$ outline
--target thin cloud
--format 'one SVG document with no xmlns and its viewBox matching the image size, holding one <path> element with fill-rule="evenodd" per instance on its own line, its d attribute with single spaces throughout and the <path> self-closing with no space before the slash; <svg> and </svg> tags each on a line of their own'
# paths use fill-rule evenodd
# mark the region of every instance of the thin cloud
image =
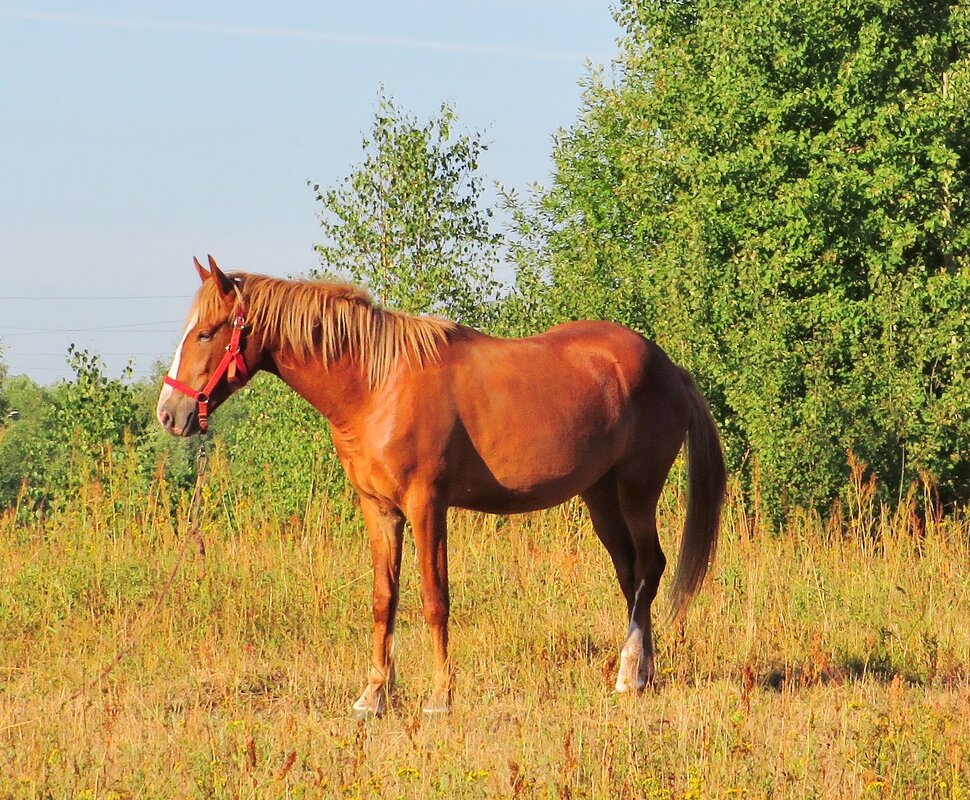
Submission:
<svg viewBox="0 0 970 800">
<path fill-rule="evenodd" d="M 391 36 L 332 32 L 291 28 L 141 19 L 131 19 L 10 9 L 0 9 L 0 17 L 29 21 L 79 26 L 176 33 L 199 33 L 256 38 L 300 40 L 371 47 L 459 53 L 469 55 L 577 63 L 591 56 L 574 51 L 558 50 Z"/>
</svg>

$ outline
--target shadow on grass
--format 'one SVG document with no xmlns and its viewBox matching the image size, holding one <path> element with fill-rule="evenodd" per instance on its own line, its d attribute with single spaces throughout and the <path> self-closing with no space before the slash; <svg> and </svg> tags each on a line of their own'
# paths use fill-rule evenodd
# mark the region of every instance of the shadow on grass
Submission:
<svg viewBox="0 0 970 800">
<path fill-rule="evenodd" d="M 782 692 L 787 689 L 800 688 L 822 685 L 838 685 L 861 680 L 869 680 L 885 684 L 899 681 L 911 687 L 922 687 L 952 688 L 967 684 L 970 674 L 964 666 L 957 666 L 943 674 L 938 674 L 932 679 L 892 664 L 888 659 L 875 657 L 866 658 L 856 655 L 843 657 L 838 664 L 828 665 L 820 669 L 809 667 L 777 667 L 769 669 L 758 682 L 766 689 Z"/>
</svg>

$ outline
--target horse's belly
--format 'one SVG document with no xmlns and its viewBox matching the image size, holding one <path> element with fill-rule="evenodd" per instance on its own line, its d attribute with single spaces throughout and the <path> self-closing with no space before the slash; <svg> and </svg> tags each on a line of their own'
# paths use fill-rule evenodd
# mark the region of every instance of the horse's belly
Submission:
<svg viewBox="0 0 970 800">
<path fill-rule="evenodd" d="M 617 437 L 603 436 L 594 441 L 572 440 L 567 437 L 544 445 L 527 436 L 517 444 L 510 438 L 503 447 L 479 450 L 473 448 L 470 455 L 456 472 L 451 485 L 451 504 L 468 509 L 492 513 L 518 513 L 536 510 L 557 505 L 581 493 L 600 478 L 617 460 L 620 448 Z"/>
<path fill-rule="evenodd" d="M 506 490 L 496 491 L 480 491 L 468 490 L 464 496 L 453 496 L 450 503 L 451 506 L 478 512 L 496 514 L 514 514 L 531 512 L 552 507 L 562 503 L 582 492 L 584 488 L 574 488 L 566 491 L 561 487 L 551 487 L 547 490 L 536 489 L 525 492 L 519 492 Z"/>
</svg>

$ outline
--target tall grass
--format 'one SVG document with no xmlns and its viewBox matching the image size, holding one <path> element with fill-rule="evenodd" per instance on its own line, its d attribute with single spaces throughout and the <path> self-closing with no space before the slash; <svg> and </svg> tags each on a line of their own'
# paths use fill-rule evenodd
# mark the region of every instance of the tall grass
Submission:
<svg viewBox="0 0 970 800">
<path fill-rule="evenodd" d="M 922 520 L 916 491 L 894 508 L 878 507 L 860 476 L 842 511 L 824 524 L 816 515 L 796 515 L 781 534 L 769 534 L 738 495 L 729 497 L 717 560 L 682 629 L 658 631 L 658 686 L 639 697 L 616 696 L 611 690 L 625 623 L 619 589 L 581 503 L 511 519 L 455 512 L 450 525 L 456 711 L 446 720 L 425 720 L 419 711 L 431 684 L 430 640 L 421 616 L 414 552 L 406 551 L 397 650 L 399 686 L 387 719 L 364 724 L 352 721 L 349 707 L 364 684 L 370 653 L 370 566 L 365 537 L 351 503 L 311 495 L 302 516 L 276 520 L 229 481 L 219 453 L 213 456 L 204 502 L 204 554 L 195 541 L 157 617 L 146 617 L 180 549 L 186 499 L 173 502 L 161 470 L 146 483 L 123 452 L 104 471 L 91 473 L 74 500 L 47 519 L 21 523 L 11 511 L 0 522 L 0 797 L 48 798 L 481 797 L 491 798 L 970 797 L 970 522 L 964 517 Z M 675 551 L 683 516 L 683 496 L 673 480 L 660 509 L 667 553 Z M 104 680 L 96 678 L 120 647 L 138 645 Z"/>
</svg>

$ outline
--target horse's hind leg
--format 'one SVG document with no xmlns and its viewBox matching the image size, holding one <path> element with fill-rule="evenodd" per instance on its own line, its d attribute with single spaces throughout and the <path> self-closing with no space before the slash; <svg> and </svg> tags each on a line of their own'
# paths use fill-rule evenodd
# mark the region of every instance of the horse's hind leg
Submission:
<svg viewBox="0 0 970 800">
<path fill-rule="evenodd" d="M 636 554 L 631 535 L 620 509 L 616 480 L 612 470 L 581 495 L 589 509 L 591 520 L 596 534 L 607 550 L 613 563 L 619 584 L 627 604 L 627 613 L 631 614 L 634 597 L 634 570 Z"/>
<path fill-rule="evenodd" d="M 655 488 L 642 479 L 619 481 L 612 470 L 582 495 L 589 508 L 594 529 L 610 555 L 626 601 L 629 622 L 616 684 L 617 691 L 640 690 L 653 680 L 654 670 L 650 609 L 665 567 L 665 558 L 659 542 L 655 514 L 661 485 Z"/>
<path fill-rule="evenodd" d="M 622 651 L 616 686 L 617 691 L 641 690 L 654 679 L 654 660 L 651 621 L 651 606 L 657 592 L 666 561 L 659 539 L 656 522 L 656 508 L 663 481 L 656 485 L 641 480 L 631 481 L 619 479 L 618 492 L 621 512 L 630 532 L 636 554 L 634 564 L 634 590 L 629 612 L 629 626 Z"/>
</svg>

